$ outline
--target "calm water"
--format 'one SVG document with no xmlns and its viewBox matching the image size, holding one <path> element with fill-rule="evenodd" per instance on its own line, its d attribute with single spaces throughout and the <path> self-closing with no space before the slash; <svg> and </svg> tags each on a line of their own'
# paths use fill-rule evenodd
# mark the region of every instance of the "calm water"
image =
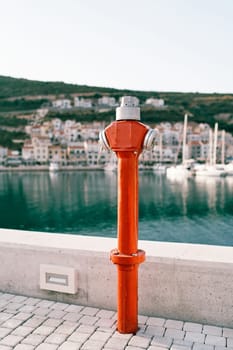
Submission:
<svg viewBox="0 0 233 350">
<path fill-rule="evenodd" d="M 63 172 L 55 174 L 50 174 L 46 172 L 17 173 L 0 173 L 0 227 L 29 230 L 115 237 L 116 233 L 116 204 L 117 200 L 116 183 L 116 174 L 106 174 L 102 172 Z M 218 179 L 190 179 L 186 181 L 170 181 L 165 177 L 145 172 L 140 174 L 139 239 L 151 240 L 226 245 L 233 245 L 233 177 Z"/>
</svg>

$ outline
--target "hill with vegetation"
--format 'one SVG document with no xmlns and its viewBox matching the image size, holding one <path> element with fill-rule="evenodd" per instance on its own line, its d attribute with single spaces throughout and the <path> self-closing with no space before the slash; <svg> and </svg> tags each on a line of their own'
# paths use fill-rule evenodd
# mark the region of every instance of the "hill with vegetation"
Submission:
<svg viewBox="0 0 233 350">
<path fill-rule="evenodd" d="M 156 124 L 163 121 L 175 122 L 183 120 L 184 113 L 189 112 L 192 116 L 189 121 L 200 122 L 205 122 L 213 126 L 217 120 L 219 124 L 219 127 L 233 133 L 233 94 L 222 94 L 169 92 L 149 91 L 123 90 L 111 88 L 82 85 L 68 84 L 61 82 L 46 82 L 15 78 L 4 76 L 0 76 L 0 126 L 5 125 L 18 124 L 22 126 L 24 122 L 18 120 L 16 115 L 31 113 L 42 106 L 50 105 L 51 99 L 60 98 L 73 98 L 74 94 L 83 97 L 88 97 L 97 98 L 106 95 L 118 98 L 124 95 L 131 95 L 139 98 L 141 106 L 141 118 L 143 122 L 151 124 Z M 54 111 L 52 109 L 46 117 L 50 119 L 58 116 L 62 119 L 74 119 L 78 121 L 93 121 L 98 120 L 109 121 L 114 119 L 115 115 L 115 110 L 109 110 L 104 112 L 94 109 L 71 109 L 73 110 Z M 145 100 L 151 97 L 164 99 L 166 107 L 158 109 L 144 105 Z M 14 118 L 10 122 L 8 118 Z"/>
</svg>

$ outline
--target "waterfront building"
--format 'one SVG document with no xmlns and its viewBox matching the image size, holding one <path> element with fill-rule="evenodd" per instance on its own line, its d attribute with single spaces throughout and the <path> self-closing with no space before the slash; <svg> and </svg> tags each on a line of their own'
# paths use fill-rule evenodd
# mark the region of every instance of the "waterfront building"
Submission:
<svg viewBox="0 0 233 350">
<path fill-rule="evenodd" d="M 48 147 L 49 159 L 50 163 L 52 161 L 58 162 L 64 165 L 67 163 L 67 148 L 63 146 L 59 145 L 49 145 Z"/>
<path fill-rule="evenodd" d="M 33 163 L 35 160 L 34 152 L 34 148 L 32 142 L 32 140 L 26 140 L 22 148 L 22 158 L 24 162 L 24 163 L 29 164 Z"/>
<path fill-rule="evenodd" d="M 92 108 L 92 103 L 91 99 L 80 98 L 78 97 L 74 97 L 74 107 L 83 108 Z"/>
<path fill-rule="evenodd" d="M 8 153 L 8 149 L 4 147 L 1 147 L 0 145 L 0 164 L 3 164 L 6 158 Z"/>
<path fill-rule="evenodd" d="M 116 99 L 113 97 L 106 96 L 102 96 L 102 97 L 98 99 L 98 105 L 105 106 L 113 107 L 117 106 Z"/>
<path fill-rule="evenodd" d="M 82 166 L 87 164 L 87 160 L 86 153 L 84 145 L 84 142 L 70 142 L 72 143 L 68 143 L 67 150 L 67 163 L 70 165 L 77 165 Z"/>
<path fill-rule="evenodd" d="M 163 99 L 159 98 L 148 98 L 147 100 L 146 98 L 145 105 L 150 105 L 156 108 L 159 108 L 164 107 L 165 103 Z"/>
<path fill-rule="evenodd" d="M 72 107 L 71 104 L 71 100 L 67 99 L 60 99 L 52 101 L 52 105 L 54 108 L 63 109 L 70 109 Z"/>
<path fill-rule="evenodd" d="M 32 143 L 34 151 L 34 157 L 37 162 L 41 164 L 46 164 L 49 160 L 49 147 L 51 144 L 50 138 L 48 137 L 41 136 L 39 137 L 33 137 L 32 139 Z"/>
</svg>

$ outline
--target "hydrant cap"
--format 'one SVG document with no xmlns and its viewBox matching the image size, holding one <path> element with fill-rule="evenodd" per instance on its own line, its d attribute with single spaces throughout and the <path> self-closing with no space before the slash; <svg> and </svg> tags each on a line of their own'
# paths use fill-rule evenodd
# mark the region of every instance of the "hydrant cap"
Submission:
<svg viewBox="0 0 233 350">
<path fill-rule="evenodd" d="M 116 109 L 116 120 L 140 120 L 140 109 L 138 106 L 138 100 L 136 97 L 130 96 L 123 96 L 121 99 L 121 106 L 117 108 Z"/>
</svg>

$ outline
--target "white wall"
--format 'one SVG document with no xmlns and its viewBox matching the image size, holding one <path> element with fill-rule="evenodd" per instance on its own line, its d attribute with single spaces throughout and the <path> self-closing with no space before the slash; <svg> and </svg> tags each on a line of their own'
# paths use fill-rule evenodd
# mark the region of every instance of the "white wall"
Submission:
<svg viewBox="0 0 233 350">
<path fill-rule="evenodd" d="M 109 251 L 118 245 L 115 239 L 57 234 L 51 234 L 13 230 L 0 229 L 0 290 L 25 295 L 51 299 L 110 309 L 116 309 L 116 293 L 117 289 L 116 282 L 117 278 L 116 267 L 109 261 Z M 147 255 L 146 262 L 139 266 L 139 313 L 143 314 L 225 326 L 232 326 L 233 302 L 233 248 L 213 246 L 139 241 L 139 247 L 145 250 Z M 39 281 L 39 272 L 40 264 L 50 264 L 68 267 L 73 267 L 77 270 L 78 278 L 78 293 L 74 295 L 40 290 Z"/>
</svg>

